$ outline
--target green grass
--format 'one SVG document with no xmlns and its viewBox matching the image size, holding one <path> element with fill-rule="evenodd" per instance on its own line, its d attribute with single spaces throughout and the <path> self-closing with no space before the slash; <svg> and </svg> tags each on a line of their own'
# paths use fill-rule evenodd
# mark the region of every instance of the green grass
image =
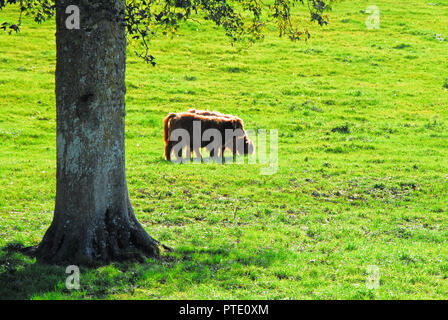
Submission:
<svg viewBox="0 0 448 320">
<path fill-rule="evenodd" d="M 158 60 L 154 69 L 135 57 L 129 47 L 127 71 L 127 98 L 126 141 L 128 186 L 136 214 L 149 233 L 176 250 L 156 261 L 150 260 L 143 264 L 115 264 L 97 269 L 81 269 L 81 290 L 65 290 L 65 268 L 38 265 L 11 249 L 11 243 L 38 244 L 51 221 L 55 192 L 55 108 L 54 85 L 55 51 L 54 22 L 36 25 L 27 18 L 20 34 L 0 34 L 0 248 L 0 298 L 67 299 L 91 298 L 122 299 L 448 299 L 448 83 L 448 23 L 448 1 L 406 1 L 379 0 L 374 3 L 381 9 L 381 29 L 369 30 L 365 27 L 367 1 L 347 1 L 336 4 L 326 28 L 311 27 L 311 41 L 294 43 L 276 36 L 275 28 L 269 26 L 265 41 L 248 48 L 232 47 L 221 29 L 208 24 L 186 23 L 178 37 L 157 39 L 152 42 L 152 53 Z M 192 107 L 240 115 L 248 129 L 279 129 L 279 172 L 269 176 L 260 175 L 261 164 L 232 165 L 204 164 L 176 165 L 163 161 L 162 121 L 168 112 L 184 111 Z M 366 288 L 368 265 L 378 266 L 381 278 L 379 289 Z M 0 20 L 16 18 L 17 10 L 0 11 Z M 436 39 L 442 33 L 446 40 Z"/>
</svg>

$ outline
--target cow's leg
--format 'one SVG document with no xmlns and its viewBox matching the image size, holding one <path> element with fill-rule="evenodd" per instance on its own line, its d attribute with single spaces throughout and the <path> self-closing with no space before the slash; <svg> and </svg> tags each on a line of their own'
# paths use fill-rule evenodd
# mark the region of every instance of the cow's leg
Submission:
<svg viewBox="0 0 448 320">
<path fill-rule="evenodd" d="M 237 141 L 236 137 L 233 137 L 232 140 L 232 144 L 231 149 L 233 157 L 233 163 L 237 162 L 236 161 L 237 145 L 236 146 Z"/>
<path fill-rule="evenodd" d="M 165 156 L 168 161 L 171 161 L 171 154 L 173 145 L 174 144 L 170 141 L 169 140 L 165 147 Z"/>
<path fill-rule="evenodd" d="M 223 135 L 222 140 L 220 151 L 221 151 L 221 163 L 225 163 L 225 157 L 224 157 L 226 146 L 225 135 Z"/>
</svg>

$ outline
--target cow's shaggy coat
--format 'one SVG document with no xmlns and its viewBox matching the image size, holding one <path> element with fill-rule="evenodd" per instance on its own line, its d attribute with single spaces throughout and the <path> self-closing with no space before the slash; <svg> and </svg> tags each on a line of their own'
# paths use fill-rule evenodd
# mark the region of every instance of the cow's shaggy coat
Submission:
<svg viewBox="0 0 448 320">
<path fill-rule="evenodd" d="M 191 157 L 191 150 L 199 157 L 201 157 L 200 148 L 206 147 L 210 152 L 211 157 L 215 157 L 214 150 L 218 150 L 218 156 L 223 158 L 225 149 L 230 148 L 233 154 L 244 154 L 253 153 L 254 149 L 254 145 L 248 138 L 244 130 L 242 119 L 229 115 L 222 116 L 217 112 L 203 111 L 191 109 L 196 112 L 170 113 L 164 120 L 165 159 L 170 160 L 173 147 L 178 143 L 183 147 L 187 146 L 187 158 Z M 215 129 L 220 132 L 221 141 L 202 141 L 202 136 L 207 129 Z M 173 133 L 177 129 L 184 129 L 190 138 L 190 142 L 173 140 Z M 200 122 L 201 131 L 199 137 L 194 137 L 194 121 Z M 182 147 L 178 152 L 177 157 L 178 159 L 182 158 Z M 198 113 L 203 112 L 205 115 Z M 198 139 L 201 141 L 194 141 Z"/>
</svg>

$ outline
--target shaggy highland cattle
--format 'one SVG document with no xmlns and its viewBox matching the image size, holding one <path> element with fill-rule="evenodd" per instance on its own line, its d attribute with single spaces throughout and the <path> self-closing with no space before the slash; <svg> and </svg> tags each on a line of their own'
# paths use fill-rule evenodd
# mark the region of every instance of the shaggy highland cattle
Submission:
<svg viewBox="0 0 448 320">
<path fill-rule="evenodd" d="M 194 113 L 199 115 L 208 116 L 213 116 L 226 118 L 231 119 L 240 119 L 242 124 L 242 120 L 238 117 L 230 114 L 224 114 L 220 112 L 215 111 L 201 110 L 193 109 L 189 109 L 188 112 L 190 113 Z"/>
<path fill-rule="evenodd" d="M 200 149 L 205 147 L 210 153 L 210 157 L 220 160 L 216 157 L 221 157 L 222 162 L 225 150 L 230 149 L 235 157 L 236 154 L 252 154 L 254 150 L 253 142 L 249 140 L 243 126 L 243 122 L 240 118 L 230 115 L 224 115 L 218 112 L 205 111 L 190 109 L 189 112 L 177 113 L 170 113 L 164 120 L 165 159 L 171 160 L 171 154 L 174 148 L 178 160 L 182 158 L 182 150 L 186 146 L 186 157 L 190 158 L 193 150 L 199 159 L 202 157 Z"/>
</svg>

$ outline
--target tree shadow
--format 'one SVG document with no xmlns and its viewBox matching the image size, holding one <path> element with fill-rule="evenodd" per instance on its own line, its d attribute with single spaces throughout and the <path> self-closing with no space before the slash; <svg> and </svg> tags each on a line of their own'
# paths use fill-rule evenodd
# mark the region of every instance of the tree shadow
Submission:
<svg viewBox="0 0 448 320">
<path fill-rule="evenodd" d="M 36 264 L 34 259 L 28 257 L 22 254 L 23 245 L 19 243 L 11 243 L 0 249 L 0 299 L 17 300 L 31 299 L 36 293 L 47 292 L 53 290 L 61 278 L 60 274 L 64 274 L 65 269 L 58 266 L 48 266 Z"/>
<path fill-rule="evenodd" d="M 22 254 L 23 245 L 16 243 L 11 243 L 0 249 L 0 299 L 18 300 L 37 299 L 106 299 L 112 295 L 119 294 L 127 299 L 132 299 L 136 289 L 144 290 L 158 288 L 152 294 L 148 294 L 147 298 L 161 298 L 175 294 L 179 291 L 185 291 L 198 284 L 216 282 L 216 276 L 219 272 L 223 284 L 235 281 L 233 273 L 236 263 L 240 266 L 251 265 L 266 268 L 279 257 L 266 251 L 258 260 L 250 253 L 241 253 L 235 260 L 235 250 L 228 248 L 182 249 L 164 253 L 159 259 L 146 259 L 144 263 L 138 262 L 129 262 L 115 263 L 97 268 L 80 267 L 80 288 L 76 290 L 68 290 L 65 283 L 70 274 L 66 273 L 66 266 L 57 266 L 40 264 L 36 263 L 34 258 L 30 258 Z"/>
</svg>

